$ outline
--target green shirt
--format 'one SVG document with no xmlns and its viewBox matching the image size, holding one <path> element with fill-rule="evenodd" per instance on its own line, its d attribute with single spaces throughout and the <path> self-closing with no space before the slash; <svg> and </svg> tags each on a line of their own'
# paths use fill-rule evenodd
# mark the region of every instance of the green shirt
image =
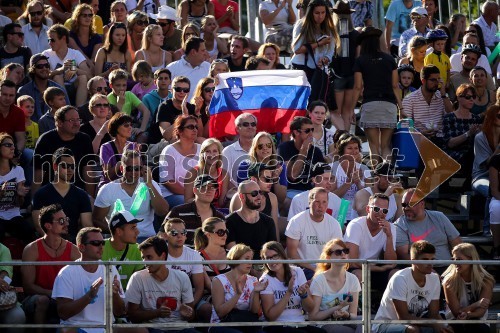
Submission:
<svg viewBox="0 0 500 333">
<path fill-rule="evenodd" d="M 117 267 L 120 277 L 123 289 L 125 290 L 127 286 L 129 280 L 132 274 L 137 271 L 144 269 L 144 265 L 132 265 L 122 264 L 118 267 Z M 105 239 L 105 245 L 103 250 L 102 259 L 104 261 L 119 261 L 121 258 L 125 250 L 119 251 L 115 250 L 110 243 L 110 239 Z M 121 261 L 142 261 L 141 253 L 138 248 L 138 244 L 129 244 L 129 248 L 125 258 Z"/>
<path fill-rule="evenodd" d="M 128 115 L 128 116 L 132 116 L 131 115 L 132 110 L 136 109 L 141 103 L 141 101 L 136 95 L 129 91 L 125 91 L 125 101 L 121 110 L 120 111 Z M 107 97 L 108 101 L 111 105 L 117 106 L 117 97 L 112 91 Z"/>
</svg>

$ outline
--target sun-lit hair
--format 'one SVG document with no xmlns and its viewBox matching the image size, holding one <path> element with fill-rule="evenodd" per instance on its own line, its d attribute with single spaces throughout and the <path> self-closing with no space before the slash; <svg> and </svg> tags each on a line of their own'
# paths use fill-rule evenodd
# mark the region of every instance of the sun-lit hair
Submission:
<svg viewBox="0 0 500 333">
<path fill-rule="evenodd" d="M 79 4 L 75 7 L 71 17 L 71 31 L 72 31 L 76 34 L 78 34 L 80 25 L 78 22 L 79 17 L 82 13 L 84 11 L 88 9 L 93 16 L 93 11 L 92 7 L 88 4 L 82 3 L 83 4 Z M 92 36 L 95 34 L 94 26 L 91 20 L 89 35 Z"/>
<path fill-rule="evenodd" d="M 206 162 L 206 158 L 205 160 L 204 154 L 209 147 L 214 144 L 217 146 L 219 153 L 219 157 L 217 161 L 213 167 L 218 168 L 222 167 L 222 153 L 223 147 L 221 143 L 218 139 L 212 138 L 206 138 L 201 145 L 199 158 L 197 166 L 198 166 L 198 174 L 210 174 L 210 170 L 205 170 Z"/>
<path fill-rule="evenodd" d="M 274 49 L 276 54 L 276 58 L 274 64 L 273 63 L 273 68 L 276 68 L 276 65 L 280 63 L 280 56 L 279 58 L 280 52 L 280 48 L 278 45 L 268 42 L 270 43 L 265 43 L 260 46 L 257 53 L 258 56 L 264 56 L 265 58 L 265 50 L 268 48 L 272 48 Z"/>
<path fill-rule="evenodd" d="M 162 30 L 161 26 L 155 24 L 151 24 L 146 27 L 143 33 L 143 35 L 141 45 L 142 50 L 148 50 L 151 44 L 151 41 L 152 37 L 156 30 L 158 30 L 162 31 Z"/>
<path fill-rule="evenodd" d="M 205 249 L 209 243 L 209 239 L 206 235 L 206 233 L 213 233 L 215 230 L 215 225 L 221 223 L 225 223 L 225 221 L 218 217 L 211 217 L 203 220 L 202 226 L 196 229 L 194 235 L 194 242 L 195 250 L 199 251 Z"/>
<path fill-rule="evenodd" d="M 325 244 L 323 248 L 319 259 L 322 260 L 326 260 L 331 259 L 331 254 L 332 254 L 331 250 L 334 245 L 337 245 L 343 248 L 347 248 L 347 247 L 343 240 L 336 238 L 338 239 L 333 239 L 329 241 Z M 331 268 L 331 263 L 318 263 L 316 267 L 315 273 L 315 277 L 316 276 L 324 272 L 325 272 Z M 349 265 L 347 262 L 344 268 L 347 270 Z"/>
<path fill-rule="evenodd" d="M 253 162 L 263 162 L 265 163 L 277 161 L 276 146 L 274 142 L 273 138 L 270 133 L 263 131 L 258 133 L 257 133 L 253 139 L 252 142 L 249 152 L 249 157 L 252 163 Z M 257 154 L 257 150 L 260 138 L 268 138 L 270 141 L 272 145 L 272 152 L 270 156 L 268 157 L 263 161 L 258 161 Z"/>
<path fill-rule="evenodd" d="M 253 257 L 253 250 L 248 246 L 244 244 L 240 243 L 235 245 L 231 248 L 227 254 L 227 259 L 230 260 L 238 260 L 247 253 L 251 252 Z M 238 264 L 228 264 L 231 268 L 232 269 L 240 265 Z"/>
</svg>

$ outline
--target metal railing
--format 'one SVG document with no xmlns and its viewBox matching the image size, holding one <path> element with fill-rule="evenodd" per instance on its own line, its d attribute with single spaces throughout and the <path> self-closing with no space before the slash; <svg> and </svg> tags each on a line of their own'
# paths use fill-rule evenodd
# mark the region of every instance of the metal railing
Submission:
<svg viewBox="0 0 500 333">
<path fill-rule="evenodd" d="M 131 265 L 144 264 L 144 261 L 94 261 L 38 262 L 3 262 L 2 265 L 21 266 L 31 266 L 66 265 L 75 265 L 96 264 L 106 266 L 105 275 L 105 301 L 104 324 L 99 325 L 91 324 L 68 325 L 64 324 L 18 324 L 14 327 L 25 328 L 104 328 L 106 333 L 112 333 L 114 328 L 137 328 L 141 327 L 178 329 L 198 327 L 210 327 L 214 326 L 221 327 L 228 326 L 232 327 L 239 326 L 290 326 L 297 327 L 309 325 L 341 325 L 350 324 L 363 325 L 363 333 L 371 333 L 371 324 L 405 324 L 409 323 L 444 324 L 472 324 L 477 323 L 500 324 L 500 319 L 474 320 L 425 319 L 417 320 L 371 320 L 371 284 L 370 280 L 371 272 L 368 265 L 375 264 L 429 264 L 429 260 L 372 260 L 353 259 L 349 260 L 335 260 L 336 263 L 351 263 L 362 264 L 362 312 L 361 319 L 338 321 L 315 321 L 293 322 L 269 322 L 265 321 L 240 323 L 232 322 L 211 323 L 193 322 L 180 322 L 158 323 L 122 324 L 114 323 L 112 295 L 112 278 L 113 266 L 118 264 L 125 265 Z M 282 263 L 295 264 L 318 263 L 331 263 L 333 260 L 208 260 L 206 261 L 147 261 L 148 264 L 182 265 L 235 264 L 249 264 Z M 500 261 L 492 260 L 475 261 L 471 260 L 462 260 L 459 264 L 478 264 L 492 266 L 500 266 Z M 436 265 L 443 264 L 447 265 L 457 263 L 452 260 L 434 260 L 431 264 Z M 0 324 L 0 329 L 13 327 L 13 324 Z"/>
</svg>

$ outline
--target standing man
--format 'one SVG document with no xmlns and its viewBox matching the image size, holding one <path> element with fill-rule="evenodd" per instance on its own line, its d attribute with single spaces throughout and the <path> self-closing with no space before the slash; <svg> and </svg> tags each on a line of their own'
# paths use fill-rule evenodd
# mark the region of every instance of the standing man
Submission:
<svg viewBox="0 0 500 333">
<path fill-rule="evenodd" d="M 112 291 L 113 313 L 116 316 L 123 316 L 126 312 L 126 306 L 124 300 L 124 293 L 119 280 L 119 275 L 116 269 L 112 266 L 112 281 L 106 281 L 105 276 L 106 266 L 95 264 L 86 264 L 84 265 L 72 265 L 66 266 L 60 271 L 55 280 L 52 296 L 57 302 L 58 314 L 61 320 L 61 324 L 76 325 L 82 324 L 89 325 L 87 324 L 103 325 L 105 322 L 105 291 L 108 284 L 112 284 Z M 77 235 L 77 246 L 82 256 L 76 261 L 97 261 L 101 260 L 104 243 L 103 237 L 99 228 L 82 228 Z M 104 329 L 92 329 L 92 332 L 104 333 Z"/>
<path fill-rule="evenodd" d="M 4 26 L 2 33 L 4 41 L 4 46 L 0 50 L 0 68 L 4 67 L 10 63 L 16 63 L 21 65 L 25 68 L 25 72 L 28 67 L 29 61 L 32 55 L 32 52 L 29 47 L 23 46 L 24 37 L 24 33 L 20 24 L 16 23 L 10 23 Z"/>
<path fill-rule="evenodd" d="M 393 0 L 390 4 L 385 17 L 385 33 L 384 31 L 385 41 L 388 52 L 396 57 L 398 53 L 398 49 L 400 37 L 403 32 L 411 27 L 411 23 L 410 14 L 412 9 L 416 7 L 421 7 L 422 5 L 421 1 L 415 0 Z"/>
<path fill-rule="evenodd" d="M 30 49 L 33 54 L 37 54 L 42 52 L 50 47 L 47 38 L 48 26 L 43 23 L 45 18 L 45 8 L 42 7 L 43 2 L 33 1 L 29 1 L 27 5 L 27 9 L 28 13 L 27 19 L 28 23 L 22 26 L 22 32 L 24 32 L 24 45 L 30 48 Z"/>
<path fill-rule="evenodd" d="M 228 65 L 231 72 L 244 71 L 246 63 L 249 57 L 245 55 L 248 51 L 249 45 L 248 39 L 245 37 L 237 35 L 233 35 L 230 45 L 230 55 L 224 59 L 228 60 Z"/>
<path fill-rule="evenodd" d="M 24 249 L 22 259 L 23 261 L 42 262 L 74 261 L 81 257 L 77 247 L 62 237 L 68 235 L 69 218 L 66 215 L 61 205 L 57 204 L 53 204 L 44 207 L 40 210 L 37 218 L 43 231 L 44 236 L 27 245 Z M 23 308 L 29 315 L 33 316 L 34 324 L 46 324 L 54 319 L 47 316 L 56 309 L 56 305 L 52 295 L 52 291 L 55 279 L 62 267 L 63 266 L 55 264 L 53 265 L 38 265 L 34 266 L 30 265 L 21 266 L 21 271 L 24 291 L 28 296 L 23 301 Z M 44 332 L 44 329 L 37 329 L 37 332 Z"/>
<path fill-rule="evenodd" d="M 489 48 L 493 49 L 499 41 L 499 37 L 497 35 L 498 31 L 495 22 L 497 22 L 499 13 L 499 9 L 498 5 L 496 1 L 488 0 L 483 3 L 481 7 L 481 16 L 472 22 L 477 24 L 481 27 L 484 38 L 485 45 Z"/>
</svg>

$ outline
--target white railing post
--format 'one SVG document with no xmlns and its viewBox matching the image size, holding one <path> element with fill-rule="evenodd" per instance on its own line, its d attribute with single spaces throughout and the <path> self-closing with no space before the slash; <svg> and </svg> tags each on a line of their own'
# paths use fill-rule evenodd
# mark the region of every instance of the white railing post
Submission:
<svg viewBox="0 0 500 333">
<path fill-rule="evenodd" d="M 368 263 L 364 262 L 362 265 L 362 306 L 363 328 L 363 333 L 371 333 L 371 294 L 370 267 Z"/>
<path fill-rule="evenodd" d="M 108 261 L 105 265 L 105 317 L 106 333 L 112 333 L 113 331 L 113 277 L 112 273 L 113 271 L 113 267 Z"/>
</svg>

